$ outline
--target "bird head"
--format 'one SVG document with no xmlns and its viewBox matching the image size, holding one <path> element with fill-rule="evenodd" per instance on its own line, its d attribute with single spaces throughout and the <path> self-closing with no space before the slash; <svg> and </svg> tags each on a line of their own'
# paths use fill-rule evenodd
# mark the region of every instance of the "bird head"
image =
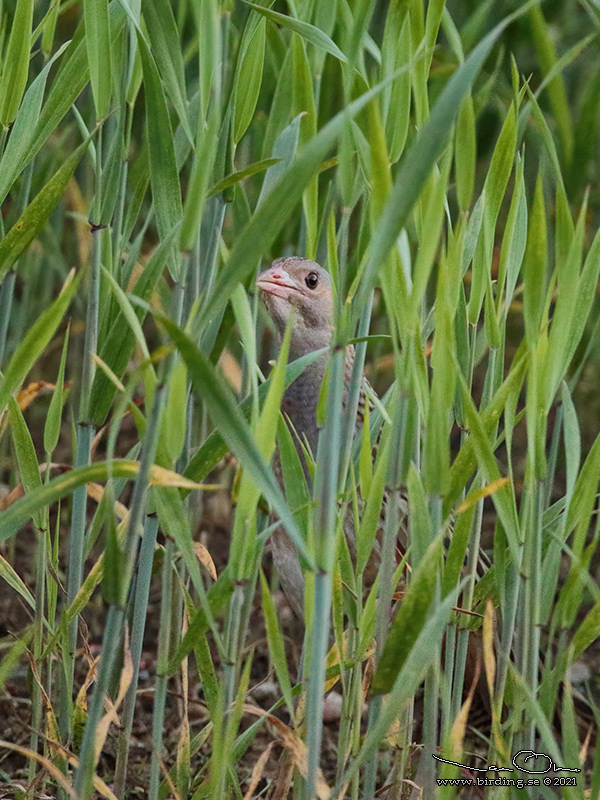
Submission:
<svg viewBox="0 0 600 800">
<path fill-rule="evenodd" d="M 321 348 L 329 346 L 332 334 L 334 311 L 334 304 L 331 278 L 327 271 L 310 259 L 292 256 L 276 259 L 270 268 L 259 276 L 256 283 L 262 294 L 266 308 L 274 323 L 279 336 L 283 335 L 292 310 L 296 312 L 290 346 L 292 356 L 297 357 Z"/>
</svg>

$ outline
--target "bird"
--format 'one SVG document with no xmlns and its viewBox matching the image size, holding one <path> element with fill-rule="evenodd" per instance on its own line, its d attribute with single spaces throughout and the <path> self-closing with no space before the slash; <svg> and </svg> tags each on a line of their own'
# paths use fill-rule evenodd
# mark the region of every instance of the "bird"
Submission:
<svg viewBox="0 0 600 800">
<path fill-rule="evenodd" d="M 294 360 L 317 350 L 325 349 L 285 391 L 282 399 L 281 410 L 292 428 L 297 449 L 308 480 L 310 480 L 304 444 L 316 455 L 319 435 L 317 420 L 317 405 L 327 365 L 334 329 L 334 299 L 331 275 L 314 260 L 297 256 L 277 258 L 269 268 L 258 276 L 256 282 L 280 343 L 291 315 L 295 312 L 289 347 L 289 359 Z M 274 564 L 282 587 L 293 610 L 302 619 L 304 607 L 304 577 L 295 545 L 282 527 L 277 527 L 271 537 L 271 550 Z M 355 431 L 359 432 L 364 422 L 366 405 L 372 406 L 369 398 L 374 391 L 363 375 L 359 398 Z M 343 405 L 347 400 L 355 356 L 354 346 L 349 344 L 346 348 Z M 379 565 L 379 548 L 376 540 L 373 553 L 364 575 L 366 586 L 374 581 Z M 350 553 L 355 554 L 354 516 L 350 511 L 344 518 L 344 532 L 348 541 Z M 401 524 L 399 532 L 397 553 L 400 558 L 406 547 L 406 532 Z M 274 467 L 279 483 L 283 482 L 280 463 L 276 455 Z M 387 500 L 384 496 L 380 521 L 382 530 Z M 406 516 L 407 504 L 401 499 L 400 517 Z"/>
<path fill-rule="evenodd" d="M 296 256 L 277 258 L 269 268 L 258 276 L 256 283 L 281 345 L 290 316 L 294 312 L 289 348 L 289 359 L 294 360 L 317 350 L 325 349 L 285 391 L 282 398 L 281 410 L 292 429 L 297 450 L 309 484 L 310 476 L 305 451 L 306 445 L 313 454 L 317 453 L 319 434 L 317 407 L 334 334 L 334 299 L 331 275 L 312 259 Z M 304 601 L 305 579 L 296 547 L 283 527 L 276 525 L 271 536 L 271 553 L 280 584 L 292 609 L 300 620 L 304 619 Z M 394 503 L 393 513 L 398 522 L 396 546 L 396 563 L 400 562 L 408 547 L 408 499 L 405 493 L 391 492 L 385 490 L 383 498 L 376 537 L 371 555 L 362 576 L 362 587 L 369 592 L 379 572 L 381 536 L 389 506 Z M 484 719 L 489 717 L 489 698 L 484 672 L 480 667 L 483 657 L 481 630 L 476 630 L 469 637 L 465 674 L 466 686 L 476 683 L 478 687 L 479 707 Z M 371 411 L 374 391 L 363 374 L 356 417 L 355 437 L 363 426 L 367 405 Z M 343 518 L 344 533 L 352 559 L 356 556 L 354 514 L 348 509 Z M 345 356 L 345 379 L 342 403 L 346 406 L 355 358 L 354 346 L 347 344 Z M 478 554 L 477 571 L 478 580 L 489 569 L 490 561 L 481 549 Z M 284 489 L 281 464 L 276 450 L 273 467 L 278 481 Z M 394 591 L 394 599 L 402 602 L 404 586 L 403 582 Z M 375 459 L 378 442 L 372 451 Z M 465 611 L 455 606 L 455 612 Z"/>
</svg>

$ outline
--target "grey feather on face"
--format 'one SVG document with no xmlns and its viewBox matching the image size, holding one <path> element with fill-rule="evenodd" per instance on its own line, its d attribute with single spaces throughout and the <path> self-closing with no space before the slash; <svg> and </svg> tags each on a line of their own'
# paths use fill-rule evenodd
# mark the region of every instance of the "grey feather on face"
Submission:
<svg viewBox="0 0 600 800">
<path fill-rule="evenodd" d="M 334 307 L 331 278 L 325 269 L 310 259 L 293 256 L 276 259 L 269 270 L 261 274 L 257 280 L 257 285 L 261 289 L 266 308 L 274 323 L 278 336 L 282 337 L 293 309 L 296 316 L 292 331 L 290 346 L 290 355 L 294 358 L 330 345 L 333 327 Z"/>
</svg>

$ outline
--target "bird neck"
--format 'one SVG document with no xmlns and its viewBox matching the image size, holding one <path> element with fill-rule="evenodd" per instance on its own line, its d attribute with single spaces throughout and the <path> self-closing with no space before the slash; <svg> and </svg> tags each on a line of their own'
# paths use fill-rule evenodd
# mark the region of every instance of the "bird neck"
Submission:
<svg viewBox="0 0 600 800">
<path fill-rule="evenodd" d="M 281 408 L 290 419 L 298 435 L 306 436 L 314 456 L 316 453 L 319 430 L 317 426 L 317 408 L 328 360 L 328 353 L 324 353 L 317 358 L 285 391 Z M 346 351 L 346 358 L 345 371 L 347 376 L 351 375 L 354 358 L 354 348 L 350 345 Z M 348 393 L 344 390 L 344 402 Z"/>
<path fill-rule="evenodd" d="M 314 327 L 307 326 L 304 320 L 299 319 L 293 328 L 290 340 L 289 356 L 290 360 L 295 360 L 307 354 L 324 348 L 328 348 L 331 344 L 333 331 L 330 326 Z M 284 331 L 278 331 L 278 336 L 280 345 L 283 337 Z M 326 364 L 326 354 L 323 359 L 323 363 Z M 323 365 L 322 370 L 326 368 Z"/>
</svg>

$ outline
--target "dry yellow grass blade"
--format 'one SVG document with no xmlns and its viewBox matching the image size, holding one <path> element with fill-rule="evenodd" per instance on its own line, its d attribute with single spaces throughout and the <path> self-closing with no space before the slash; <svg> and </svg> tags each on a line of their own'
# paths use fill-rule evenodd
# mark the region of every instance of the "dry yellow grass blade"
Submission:
<svg viewBox="0 0 600 800">
<path fill-rule="evenodd" d="M 331 648 L 327 656 L 326 662 L 327 668 L 331 668 L 340 664 L 342 659 L 336 642 L 334 643 Z M 326 693 L 330 691 L 335 686 L 339 680 L 339 674 L 329 679 L 325 682 L 324 691 Z"/>
<path fill-rule="evenodd" d="M 189 717 L 189 674 L 188 657 L 186 656 L 181 663 L 181 683 L 182 705 L 182 716 L 176 758 L 176 767 L 177 783 L 182 793 L 186 796 L 189 794 L 191 777 L 190 762 L 190 741 L 191 739 Z M 181 636 L 184 637 L 188 629 L 187 619 L 184 617 L 182 624 Z"/>
<path fill-rule="evenodd" d="M 361 690 L 363 703 L 367 702 L 367 698 L 375 671 L 376 667 L 376 661 L 374 652 L 375 648 L 373 646 L 367 655 L 368 657 L 364 668 L 361 685 Z"/>
<path fill-rule="evenodd" d="M 202 484 L 194 482 L 175 472 L 154 464 L 150 469 L 150 476 L 149 481 L 150 485 L 156 485 L 166 487 L 182 488 L 192 490 L 204 490 L 215 491 L 224 487 L 219 484 Z M 139 463 L 137 468 L 139 469 Z"/>
<path fill-rule="evenodd" d="M 287 750 L 280 761 L 280 765 L 277 777 L 274 783 L 274 790 L 269 800 L 287 800 L 291 787 L 294 774 L 294 762 Z"/>
<path fill-rule="evenodd" d="M 43 390 L 47 390 L 52 391 L 56 388 L 55 384 L 40 380 L 32 382 L 18 392 L 16 396 L 17 401 L 20 408 L 23 412 L 27 408 Z"/>
<path fill-rule="evenodd" d="M 481 500 L 492 495 L 511 481 L 508 477 L 504 477 L 493 481 L 467 497 L 459 506 L 456 513 L 462 513 L 478 503 Z"/>
<path fill-rule="evenodd" d="M 22 411 L 26 410 L 41 392 L 45 390 L 53 391 L 55 388 L 55 384 L 40 380 L 29 383 L 27 386 L 19 390 L 16 394 L 17 403 Z M 0 435 L 4 432 L 8 424 L 8 418 L 5 410 L 0 413 Z"/>
<path fill-rule="evenodd" d="M 91 662 L 85 679 L 77 695 L 75 704 L 76 714 L 82 719 L 87 713 L 87 694 L 90 687 L 96 679 L 97 673 L 97 667 L 100 657 L 98 656 Z"/>
<path fill-rule="evenodd" d="M 592 724 L 590 724 L 584 741 L 580 750 L 579 757 L 579 762 L 582 768 L 585 763 L 588 756 L 589 747 L 591 739 L 592 734 L 595 726 Z"/>
<path fill-rule="evenodd" d="M 494 654 L 494 607 L 491 598 L 488 598 L 483 621 L 483 645 L 484 663 L 487 683 L 490 696 L 493 702 L 495 680 L 496 666 Z"/>
<path fill-rule="evenodd" d="M 306 745 L 294 731 L 273 715 L 259 707 L 251 704 L 244 704 L 243 708 L 246 713 L 265 718 L 279 739 L 284 748 L 289 752 L 297 769 L 305 779 L 308 774 L 308 749 Z M 319 800 L 329 800 L 331 792 L 320 768 L 317 773 L 315 790 Z"/>
<path fill-rule="evenodd" d="M 53 762 L 41 755 L 29 749 L 0 739 L 0 749 L 5 748 L 19 753 L 38 762 L 65 790 L 69 796 L 78 800 L 78 796 L 64 774 Z M 76 770 L 79 765 L 79 761 L 60 741 L 45 737 L 47 744 L 63 758 Z M 93 785 L 98 795 L 109 800 L 119 800 L 102 779 L 94 775 Z"/>
<path fill-rule="evenodd" d="M 117 712 L 117 710 L 123 701 L 133 678 L 134 671 L 132 658 L 128 642 L 128 634 L 126 630 L 125 636 L 124 649 L 124 662 L 121 674 L 118 694 L 114 704 L 109 698 L 105 698 L 105 704 L 107 711 L 101 720 L 96 730 L 95 741 L 95 759 L 97 764 L 111 724 L 120 725 L 120 721 Z"/>
<path fill-rule="evenodd" d="M 260 756 L 255 765 L 252 771 L 250 783 L 247 791 L 244 796 L 244 800 L 252 800 L 257 787 L 263 775 L 264 769 L 270 756 L 274 744 L 272 741 Z"/>
<path fill-rule="evenodd" d="M 46 711 L 46 738 L 49 744 L 60 744 L 60 735 L 55 713 L 49 697 L 39 675 L 36 662 L 31 652 L 28 653 L 32 675 L 40 690 Z"/>
<path fill-rule="evenodd" d="M 223 487 L 219 484 L 202 484 L 194 482 L 175 472 L 153 464 L 150 471 L 150 477 L 149 484 L 154 485 L 192 490 L 217 491 Z M 5 496 L 0 497 L 0 511 L 5 510 L 25 495 L 24 487 L 20 484 L 8 492 Z M 87 490 L 90 497 L 99 503 L 104 495 L 104 488 L 96 483 L 89 483 Z M 52 469 L 58 469 L 63 472 L 71 471 L 72 466 L 57 463 L 39 464 L 40 473 L 44 473 L 48 467 Z M 117 500 L 114 506 L 117 516 L 122 522 L 128 519 L 128 509 Z M 139 462 L 130 461 L 130 466 L 132 473 L 132 478 L 139 470 Z"/>
<path fill-rule="evenodd" d="M 75 800 L 79 800 L 72 786 L 60 770 L 48 759 L 29 748 L 18 745 L 4 740 L 0 740 L 0 749 L 7 749 L 20 754 L 31 760 L 33 760 L 40 764 L 66 793 Z M 113 800 L 114 796 L 112 793 L 103 796 L 108 797 Z"/>
<path fill-rule="evenodd" d="M 449 736 L 449 758 L 454 761 L 460 761 L 462 754 L 468 716 L 479 680 L 481 666 L 479 658 L 476 665 L 475 673 L 466 699 L 461 708 L 459 713 L 453 723 Z"/>
<path fill-rule="evenodd" d="M 215 582 L 218 576 L 214 562 L 207 548 L 200 542 L 193 542 L 193 547 L 196 555 L 201 564 L 205 567 Z"/>
</svg>

